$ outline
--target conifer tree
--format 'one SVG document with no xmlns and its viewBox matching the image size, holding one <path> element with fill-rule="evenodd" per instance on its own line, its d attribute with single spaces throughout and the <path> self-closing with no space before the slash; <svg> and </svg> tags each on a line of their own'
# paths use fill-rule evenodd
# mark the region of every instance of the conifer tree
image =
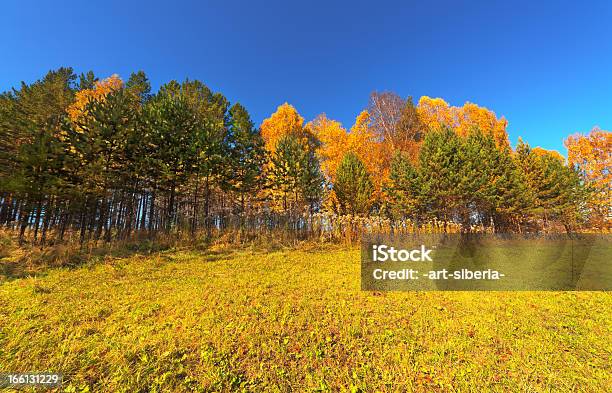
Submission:
<svg viewBox="0 0 612 393">
<path fill-rule="evenodd" d="M 389 181 L 385 188 L 388 195 L 392 214 L 398 218 L 409 218 L 418 220 L 425 207 L 426 201 L 422 196 L 423 194 L 421 179 L 418 171 L 412 163 L 410 158 L 405 153 L 397 152 L 394 156 L 392 161 Z"/>
<path fill-rule="evenodd" d="M 306 207 L 313 211 L 320 201 L 322 192 L 323 176 L 321 172 L 319 162 L 312 150 L 294 135 L 285 135 L 279 139 L 271 159 L 271 165 L 269 169 L 269 179 L 274 198 L 279 202 L 283 211 L 296 213 L 301 211 Z"/>
<path fill-rule="evenodd" d="M 348 152 L 341 161 L 336 172 L 335 181 L 333 185 L 333 190 L 337 198 L 339 205 L 339 210 L 341 214 L 361 215 L 368 215 L 372 204 L 372 197 L 374 189 L 369 175 L 363 162 L 352 152 Z"/>
<path fill-rule="evenodd" d="M 167 194 L 167 202 L 164 217 L 164 226 L 168 232 L 175 224 L 176 199 L 178 188 L 186 183 L 197 162 L 197 138 L 201 124 L 185 97 L 166 94 L 160 94 L 146 104 L 143 113 L 147 138 L 146 142 L 149 147 L 149 161 L 154 181 L 153 188 Z"/>
<path fill-rule="evenodd" d="M 257 193 L 264 183 L 263 168 L 266 159 L 263 139 L 251 120 L 247 110 L 237 102 L 229 109 L 230 121 L 225 143 L 227 147 L 227 154 L 223 164 L 224 188 L 238 195 L 239 213 L 244 213 L 246 209 L 246 203 L 249 196 Z"/>
<path fill-rule="evenodd" d="M 144 71 L 140 70 L 140 71 L 131 74 L 126 84 L 126 89 L 132 94 L 137 97 L 138 100 L 141 104 L 145 102 L 150 98 L 151 86 L 149 81 Z"/>
<path fill-rule="evenodd" d="M 462 202 L 461 196 L 457 191 L 462 189 L 460 176 L 462 162 L 461 155 L 461 142 L 458 136 L 450 128 L 446 127 L 429 133 L 425 138 L 419 157 L 419 168 L 421 188 L 423 197 L 427 202 L 425 213 L 428 218 L 436 217 L 446 223 L 452 220 L 455 212 Z"/>
</svg>

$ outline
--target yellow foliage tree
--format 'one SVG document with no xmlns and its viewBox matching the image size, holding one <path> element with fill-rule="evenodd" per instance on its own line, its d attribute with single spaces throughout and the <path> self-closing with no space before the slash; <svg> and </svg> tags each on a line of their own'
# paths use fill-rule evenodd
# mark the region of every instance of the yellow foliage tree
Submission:
<svg viewBox="0 0 612 393">
<path fill-rule="evenodd" d="M 565 158 L 558 152 L 557 151 L 544 149 L 540 147 L 534 147 L 532 150 L 533 153 L 539 156 L 543 156 L 547 155 L 552 157 L 556 159 L 562 163 L 565 163 Z"/>
<path fill-rule="evenodd" d="M 374 186 L 374 195 L 380 198 L 383 183 L 388 179 L 390 166 L 390 158 L 393 155 L 387 151 L 388 146 L 382 143 L 372 131 L 369 127 L 370 119 L 370 114 L 366 111 L 362 111 L 357 117 L 355 123 L 351 128 L 349 136 L 349 149 L 357 154 L 357 155 L 364 163 L 371 177 L 372 182 Z"/>
<path fill-rule="evenodd" d="M 87 106 L 90 102 L 103 100 L 112 91 L 122 88 L 123 82 L 118 75 L 115 74 L 101 81 L 97 81 L 93 89 L 85 89 L 76 93 L 74 103 L 69 106 L 67 110 L 68 115 L 71 121 L 77 125 L 83 121 L 83 117 L 87 115 Z"/>
<path fill-rule="evenodd" d="M 321 143 L 317 151 L 317 153 L 321 161 L 321 168 L 325 176 L 333 181 L 338 166 L 344 155 L 348 151 L 349 145 L 349 136 L 345 128 L 337 121 L 328 119 L 325 114 L 321 114 L 315 119 L 307 124 L 306 127 Z"/>
<path fill-rule="evenodd" d="M 452 117 L 452 112 L 451 108 L 447 102 L 441 98 L 433 98 L 426 96 L 420 98 L 417 107 L 417 112 L 422 122 L 430 129 L 434 129 L 439 128 L 444 125 L 451 127 L 455 126 Z"/>
<path fill-rule="evenodd" d="M 323 172 L 328 179 L 333 183 L 335 179 L 337 169 L 345 155 L 349 152 L 354 152 L 365 165 L 374 185 L 376 196 L 380 195 L 383 182 L 388 176 L 389 169 L 385 167 L 386 155 L 383 145 L 369 127 L 370 117 L 368 111 L 362 111 L 357 117 L 355 123 L 349 132 L 338 122 L 327 118 L 325 114 L 320 115 L 305 127 L 322 142 L 318 148 L 317 153 L 320 159 Z M 333 192 L 328 197 L 333 200 Z"/>
<path fill-rule="evenodd" d="M 594 222 L 605 225 L 609 227 L 612 219 L 612 132 L 594 128 L 588 135 L 576 134 L 569 137 L 565 140 L 565 145 L 568 150 L 568 162 L 577 167 L 585 180 L 592 188 L 594 192 L 590 201 L 590 207 L 595 212 Z"/>
<path fill-rule="evenodd" d="M 454 107 L 453 110 L 456 121 L 456 132 L 461 136 L 466 137 L 471 131 L 475 127 L 479 128 L 484 134 L 492 135 L 498 148 L 509 148 L 509 142 L 506 130 L 508 122 L 504 117 L 497 119 L 495 113 L 485 108 L 472 103 L 466 102 L 463 107 Z"/>
<path fill-rule="evenodd" d="M 276 111 L 268 118 L 263 121 L 261 125 L 261 134 L 264 140 L 266 149 L 270 152 L 274 152 L 278 141 L 285 135 L 294 135 L 306 143 L 311 140 L 311 136 L 304 127 L 304 119 L 291 104 L 285 103 L 278 107 Z"/>
<path fill-rule="evenodd" d="M 498 119 L 494 113 L 486 108 L 467 102 L 461 107 L 450 106 L 447 102 L 440 98 L 431 98 L 424 95 L 419 101 L 417 108 L 417 112 L 422 122 L 431 129 L 447 126 L 452 128 L 459 135 L 463 137 L 467 136 L 473 128 L 477 127 L 485 134 L 492 135 L 498 148 L 506 149 L 510 147 L 506 129 L 508 124 L 507 120 L 503 117 Z"/>
</svg>

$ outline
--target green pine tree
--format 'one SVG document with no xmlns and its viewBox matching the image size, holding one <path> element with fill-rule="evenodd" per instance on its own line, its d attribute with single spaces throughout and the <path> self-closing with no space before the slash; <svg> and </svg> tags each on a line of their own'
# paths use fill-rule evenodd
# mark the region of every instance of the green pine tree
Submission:
<svg viewBox="0 0 612 393">
<path fill-rule="evenodd" d="M 339 205 L 340 214 L 362 215 L 366 216 L 369 214 L 372 203 L 372 196 L 374 189 L 368 173 L 362 161 L 358 158 L 356 154 L 350 152 L 345 154 L 337 169 L 333 190 L 337 198 Z"/>
<path fill-rule="evenodd" d="M 237 194 L 239 210 L 241 214 L 245 212 L 248 198 L 256 195 L 264 183 L 263 168 L 266 159 L 263 140 L 260 133 L 254 126 L 246 109 L 237 102 L 229 110 L 230 118 L 228 131 L 225 142 L 227 153 L 223 165 L 223 181 L 224 189 Z"/>
</svg>

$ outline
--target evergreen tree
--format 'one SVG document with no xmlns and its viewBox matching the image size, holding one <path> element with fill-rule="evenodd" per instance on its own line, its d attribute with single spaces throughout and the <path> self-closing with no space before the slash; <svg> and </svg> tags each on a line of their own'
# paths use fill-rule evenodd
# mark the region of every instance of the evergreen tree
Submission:
<svg viewBox="0 0 612 393">
<path fill-rule="evenodd" d="M 517 147 L 517 164 L 520 174 L 527 184 L 527 195 L 530 202 L 529 213 L 536 218 L 542 221 L 544 228 L 548 227 L 551 220 L 560 220 L 568 231 L 583 219 L 584 211 L 584 203 L 587 197 L 587 190 L 580 180 L 579 174 L 572 168 L 565 165 L 562 158 L 557 154 L 537 148 L 533 149 L 527 144 L 520 141 Z"/>
<path fill-rule="evenodd" d="M 5 184 L 0 212 L 4 221 L 20 220 L 20 239 L 22 239 L 26 228 L 33 222 L 35 239 L 46 213 L 52 208 L 59 195 L 60 175 L 62 156 L 62 151 L 58 140 L 66 109 L 73 99 L 74 93 L 72 86 L 76 77 L 71 68 L 61 68 L 55 71 L 50 71 L 44 78 L 29 85 L 22 83 L 21 88 L 3 96 L 2 102 L 3 108 L 0 114 L 0 133 L 4 142 L 0 145 L 0 158 L 6 165 L 1 183 Z M 7 214 L 14 200 L 20 201 L 19 210 L 12 214 Z"/>
<path fill-rule="evenodd" d="M 155 98 L 149 101 L 143 109 L 143 118 L 146 129 L 146 143 L 148 147 L 148 159 L 153 182 L 152 187 L 154 191 L 161 191 L 167 194 L 167 202 L 163 219 L 165 228 L 168 232 L 175 224 L 175 220 L 177 189 L 185 184 L 196 167 L 198 156 L 198 136 L 203 126 L 184 96 L 179 95 L 175 96 L 168 94 L 158 94 Z"/>
<path fill-rule="evenodd" d="M 140 103 L 144 103 L 150 98 L 151 86 L 149 81 L 144 71 L 141 70 L 136 73 L 132 73 L 126 83 L 126 88 L 131 94 L 135 95 Z"/>
<path fill-rule="evenodd" d="M 93 71 L 89 70 L 86 74 L 82 73 L 79 76 L 78 90 L 93 89 L 95 86 L 95 84 L 98 80 Z"/>
<path fill-rule="evenodd" d="M 389 181 L 385 188 L 389 198 L 391 211 L 394 216 L 398 218 L 410 218 L 418 220 L 426 202 L 422 197 L 422 188 L 419 173 L 412 163 L 410 158 L 405 153 L 397 152 L 392 160 Z"/>
<path fill-rule="evenodd" d="M 341 214 L 364 215 L 368 215 L 372 204 L 372 197 L 374 189 L 368 173 L 362 161 L 352 152 L 347 152 L 337 168 L 333 189 L 339 204 L 339 210 Z"/>
<path fill-rule="evenodd" d="M 225 142 L 228 152 L 223 163 L 224 183 L 224 188 L 238 195 L 239 210 L 241 214 L 245 211 L 247 197 L 257 193 L 264 183 L 263 168 L 265 161 L 264 141 L 259 132 L 254 126 L 246 109 L 237 102 L 231 107 L 229 112 L 230 118 L 228 131 Z"/>
<path fill-rule="evenodd" d="M 111 240 L 111 232 L 116 224 L 116 217 L 110 214 L 111 210 L 115 208 L 114 204 L 119 202 L 134 176 L 129 158 L 132 158 L 129 152 L 130 144 L 138 126 L 138 113 L 134 110 L 136 98 L 124 89 L 118 89 L 107 94 L 104 100 L 93 100 L 86 107 L 87 115 L 73 132 L 70 142 L 71 150 L 77 156 L 75 161 L 84 165 L 78 171 L 82 178 L 81 182 L 87 194 L 91 197 L 101 198 L 99 202 L 95 203 L 93 210 L 99 212 L 99 219 L 95 234 L 96 239 L 105 231 L 107 241 Z"/>
<path fill-rule="evenodd" d="M 274 153 L 271 158 L 271 165 L 269 169 L 269 179 L 274 198 L 281 203 L 284 212 L 299 212 L 306 206 L 312 211 L 320 201 L 322 192 L 323 178 L 318 160 L 315 155 L 313 150 L 303 143 L 294 135 L 289 134 L 280 138 L 278 142 Z"/>
<path fill-rule="evenodd" d="M 437 217 L 446 223 L 452 220 L 457 209 L 463 201 L 458 191 L 462 189 L 460 175 L 462 163 L 461 154 L 461 142 L 457 134 L 449 128 L 443 128 L 429 133 L 425 138 L 419 157 L 419 167 L 422 195 L 425 202 L 424 211 L 426 217 Z"/>
</svg>

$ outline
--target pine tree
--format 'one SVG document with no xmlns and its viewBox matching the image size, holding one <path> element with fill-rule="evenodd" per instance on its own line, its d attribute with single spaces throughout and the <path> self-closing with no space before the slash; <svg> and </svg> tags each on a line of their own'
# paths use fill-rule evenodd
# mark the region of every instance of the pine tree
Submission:
<svg viewBox="0 0 612 393">
<path fill-rule="evenodd" d="M 154 192 L 161 191 L 167 195 L 167 200 L 165 212 L 163 219 L 165 228 L 168 232 L 176 223 L 176 201 L 178 188 L 186 184 L 197 163 L 197 139 L 202 124 L 185 98 L 180 95 L 159 94 L 145 105 L 143 112 L 147 138 L 145 142 L 150 147 L 148 156 L 154 182 L 153 186 Z"/>
<path fill-rule="evenodd" d="M 150 98 L 151 86 L 149 81 L 145 73 L 141 70 L 136 73 L 132 73 L 126 83 L 126 87 L 127 91 L 136 96 L 138 100 L 141 104 L 145 102 Z"/>
<path fill-rule="evenodd" d="M 412 163 L 410 158 L 405 153 L 397 152 L 394 157 L 391 163 L 391 169 L 389 181 L 385 188 L 385 190 L 389 197 L 390 206 L 393 216 L 401 219 L 406 218 L 410 218 L 418 220 L 426 202 L 422 197 L 422 187 L 419 174 L 417 170 Z"/>
<path fill-rule="evenodd" d="M 266 160 L 263 139 L 251 120 L 247 110 L 237 102 L 230 109 L 230 124 L 225 142 L 228 151 L 223 164 L 223 181 L 225 189 L 238 194 L 239 213 L 244 213 L 246 209 L 246 203 L 249 195 L 255 195 L 264 184 L 263 167 Z"/>
<path fill-rule="evenodd" d="M 531 202 L 529 210 L 532 216 L 542 221 L 543 226 L 546 230 L 552 220 L 560 220 L 569 232 L 582 218 L 584 213 L 584 203 L 587 197 L 587 190 L 581 182 L 578 172 L 573 168 L 564 165 L 563 159 L 556 153 L 537 148 L 533 149 L 526 144 L 520 141 L 517 151 L 517 163 L 522 177 L 526 180 L 528 200 Z"/>
<path fill-rule="evenodd" d="M 436 217 L 446 223 L 452 220 L 457 209 L 463 201 L 457 191 L 461 189 L 461 181 L 460 177 L 462 164 L 461 155 L 461 143 L 459 138 L 451 129 L 446 127 L 429 133 L 425 138 L 419 157 L 419 169 L 422 194 L 425 201 L 424 212 L 427 217 Z"/>
<path fill-rule="evenodd" d="M 91 196 L 101 199 L 94 204 L 93 213 L 99 212 L 99 219 L 95 234 L 97 239 L 104 229 L 106 241 L 110 241 L 113 229 L 117 224 L 116 216 L 110 214 L 122 199 L 128 188 L 129 181 L 134 177 L 129 159 L 129 143 L 138 126 L 138 113 L 134 111 L 136 98 L 124 89 L 118 89 L 107 94 L 103 100 L 93 100 L 86 107 L 87 114 L 74 130 L 70 139 L 70 146 L 83 166 L 79 171 L 85 191 Z"/>
<path fill-rule="evenodd" d="M 90 70 L 86 74 L 82 73 L 79 76 L 78 90 L 94 89 L 95 85 L 98 80 L 95 76 L 94 72 Z"/>
<path fill-rule="evenodd" d="M 60 176 L 62 152 L 58 138 L 67 107 L 74 98 L 73 84 L 76 77 L 71 68 L 61 68 L 55 71 L 50 71 L 44 78 L 29 85 L 22 83 L 21 88 L 3 96 L 3 107 L 1 115 L 0 132 L 4 141 L 0 147 L 0 158 L 6 165 L 1 183 L 5 184 L 0 211 L 4 221 L 20 220 L 19 236 L 22 241 L 27 226 L 33 223 L 35 239 L 41 224 L 48 218 L 48 213 L 60 196 L 58 188 L 62 181 Z M 19 201 L 18 209 L 13 210 L 13 214 L 7 214 L 14 200 Z"/>
<path fill-rule="evenodd" d="M 372 203 L 372 197 L 374 189 L 368 173 L 362 161 L 352 152 L 347 152 L 337 168 L 333 189 L 339 204 L 339 210 L 341 214 L 362 215 L 368 216 Z"/>
<path fill-rule="evenodd" d="M 322 192 L 323 176 L 321 172 L 319 162 L 312 150 L 294 135 L 285 135 L 279 139 L 271 159 L 271 164 L 269 170 L 269 179 L 274 199 L 279 202 L 283 211 L 287 213 L 296 213 L 301 211 L 307 206 L 312 212 L 320 201 Z"/>
</svg>

